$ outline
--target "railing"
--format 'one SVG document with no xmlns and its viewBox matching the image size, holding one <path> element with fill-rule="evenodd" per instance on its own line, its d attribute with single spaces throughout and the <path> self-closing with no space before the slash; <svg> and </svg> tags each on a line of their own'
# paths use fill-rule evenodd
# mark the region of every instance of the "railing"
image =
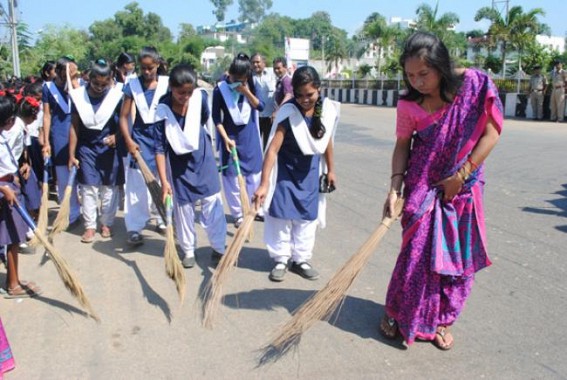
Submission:
<svg viewBox="0 0 567 380">
<path fill-rule="evenodd" d="M 350 89 L 392 90 L 399 90 L 405 88 L 404 80 L 390 79 L 379 80 L 369 79 L 326 79 L 321 81 L 323 87 L 329 88 Z M 529 79 L 504 79 L 492 78 L 500 93 L 528 93 L 529 85 Z"/>
</svg>

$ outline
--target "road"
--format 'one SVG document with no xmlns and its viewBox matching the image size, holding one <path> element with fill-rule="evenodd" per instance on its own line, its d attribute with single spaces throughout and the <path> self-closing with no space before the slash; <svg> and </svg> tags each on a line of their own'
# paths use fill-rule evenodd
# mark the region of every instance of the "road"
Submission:
<svg viewBox="0 0 567 380">
<path fill-rule="evenodd" d="M 186 302 L 180 307 L 173 283 L 165 276 L 162 255 L 163 239 L 149 227 L 144 232 L 147 242 L 136 251 L 124 250 L 125 236 L 122 212 L 117 219 L 114 238 L 87 245 L 80 243 L 81 228 L 56 238 L 55 244 L 77 272 L 92 303 L 102 319 L 100 325 L 85 317 L 59 280 L 51 262 L 42 263 L 42 253 L 21 256 L 21 278 L 37 281 L 45 291 L 40 298 L 20 301 L 0 299 L 0 311 L 18 367 L 6 379 L 366 379 L 462 378 L 467 379 L 567 379 L 567 317 L 567 181 L 566 156 L 567 124 L 506 120 L 501 141 L 487 162 L 486 211 L 489 248 L 493 265 L 477 274 L 475 286 L 464 311 L 454 328 L 455 346 L 450 352 L 440 352 L 429 343 L 417 342 L 409 348 L 383 340 L 376 329 L 383 310 L 386 289 L 400 243 L 400 229 L 398 224 L 387 236 L 353 286 L 338 317 L 331 322 L 319 322 L 305 334 L 296 350 L 275 363 L 257 368 L 258 350 L 305 299 L 321 287 L 376 228 L 389 181 L 391 152 L 394 144 L 395 109 L 343 104 L 341 121 L 336 138 L 337 191 L 328 197 L 328 227 L 318 232 L 313 263 L 321 273 L 320 281 L 309 282 L 290 272 L 282 284 L 267 280 L 272 264 L 262 243 L 262 223 L 255 223 L 255 239 L 247 244 L 225 290 L 227 295 L 213 330 L 202 328 L 199 293 L 213 274 L 209 265 L 210 249 L 203 230 L 198 227 L 197 267 L 186 271 L 188 280 Z M 5 281 L 5 271 L 1 269 L 0 284 Z M 228 240 L 235 230 L 230 224 Z"/>
</svg>

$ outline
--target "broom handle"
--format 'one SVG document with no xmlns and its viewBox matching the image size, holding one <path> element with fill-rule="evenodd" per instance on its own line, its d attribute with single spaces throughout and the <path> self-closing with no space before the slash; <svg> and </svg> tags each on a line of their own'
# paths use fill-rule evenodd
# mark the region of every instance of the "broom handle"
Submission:
<svg viewBox="0 0 567 380">
<path fill-rule="evenodd" d="M 70 170 L 70 174 L 68 180 L 67 186 L 70 187 L 72 187 L 75 180 L 75 179 L 77 172 L 77 168 L 76 166 L 72 166 L 72 167 Z"/>
<path fill-rule="evenodd" d="M 48 183 L 49 181 L 49 174 L 50 158 L 45 156 L 44 161 L 43 179 L 43 183 Z"/>
<path fill-rule="evenodd" d="M 167 226 L 172 225 L 172 214 L 173 208 L 172 203 L 172 199 L 170 195 L 167 195 L 165 200 L 166 216 L 166 224 L 169 225 Z"/>
<path fill-rule="evenodd" d="M 241 170 L 238 156 L 237 152 L 236 147 L 232 147 L 231 150 L 231 156 L 232 156 L 235 167 L 236 168 L 237 176 L 241 176 Z"/>
<path fill-rule="evenodd" d="M 31 217 L 27 212 L 19 203 L 20 202 L 14 202 L 14 206 L 30 229 L 31 229 L 35 232 L 37 228 L 35 224 L 35 223 Z"/>
<path fill-rule="evenodd" d="M 155 178 L 151 172 L 151 171 L 144 160 L 139 150 L 136 150 L 135 154 L 134 152 L 134 158 L 136 162 L 140 167 L 140 169 L 152 175 L 152 180 L 155 180 Z"/>
</svg>

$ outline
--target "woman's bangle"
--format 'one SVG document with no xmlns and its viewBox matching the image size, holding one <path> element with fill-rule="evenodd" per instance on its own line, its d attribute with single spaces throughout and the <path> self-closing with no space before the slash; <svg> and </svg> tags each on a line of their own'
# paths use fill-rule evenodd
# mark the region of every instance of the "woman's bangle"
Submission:
<svg viewBox="0 0 567 380">
<path fill-rule="evenodd" d="M 400 173 L 395 173 L 391 175 L 391 179 L 392 179 L 398 176 L 402 176 L 403 178 L 404 174 L 403 172 L 398 172 Z"/>
<path fill-rule="evenodd" d="M 398 191 L 394 189 L 392 189 L 389 191 L 389 195 L 392 194 L 397 194 L 395 195 L 399 196 L 401 195 L 401 191 Z"/>
<path fill-rule="evenodd" d="M 473 168 L 472 172 L 473 171 L 478 169 L 478 165 L 472 161 L 473 160 L 469 157 L 466 162 L 470 163 L 472 170 Z"/>
</svg>

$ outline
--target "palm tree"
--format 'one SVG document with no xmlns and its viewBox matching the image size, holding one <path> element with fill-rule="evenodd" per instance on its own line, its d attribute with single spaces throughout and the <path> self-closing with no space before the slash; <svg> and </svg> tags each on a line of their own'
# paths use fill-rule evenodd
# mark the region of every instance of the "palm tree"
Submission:
<svg viewBox="0 0 567 380">
<path fill-rule="evenodd" d="M 532 44 L 535 39 L 536 34 L 549 31 L 549 27 L 539 22 L 537 16 L 544 16 L 546 12 L 541 8 L 535 8 L 524 14 L 522 6 L 514 6 L 509 11 L 507 17 L 504 18 L 496 9 L 489 7 L 484 7 L 478 10 L 474 21 L 479 21 L 483 19 L 489 20 L 491 24 L 488 30 L 488 35 L 492 44 L 496 44 L 500 43 L 503 66 L 502 72 L 505 77 L 506 71 L 506 55 L 510 48 L 518 50 L 521 58 L 521 54 L 531 42 Z"/>
<path fill-rule="evenodd" d="M 416 22 L 416 30 L 425 31 L 435 34 L 437 36 L 449 47 L 452 38 L 450 38 L 454 33 L 453 29 L 460 22 L 458 15 L 452 12 L 445 13 L 438 16 L 438 1 L 434 8 L 424 3 L 418 6 L 416 10 L 417 19 Z"/>
<path fill-rule="evenodd" d="M 366 46 L 367 48 L 370 46 L 377 47 L 378 51 L 377 68 L 378 73 L 380 76 L 382 63 L 382 54 L 384 50 L 394 47 L 396 40 L 401 36 L 402 32 L 399 26 L 394 26 L 388 25 L 385 18 L 380 14 L 375 12 L 368 16 L 360 34 L 362 39 L 366 40 L 368 42 Z"/>
</svg>

